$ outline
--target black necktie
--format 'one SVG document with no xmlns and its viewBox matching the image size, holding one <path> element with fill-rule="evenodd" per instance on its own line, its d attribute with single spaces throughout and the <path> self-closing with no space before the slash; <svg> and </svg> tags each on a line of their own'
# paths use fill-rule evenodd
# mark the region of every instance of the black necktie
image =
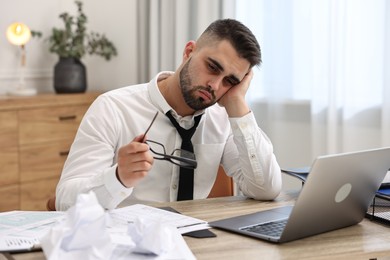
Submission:
<svg viewBox="0 0 390 260">
<path fill-rule="evenodd" d="M 194 179 L 194 170 L 181 167 L 180 166 L 179 183 L 177 201 L 184 200 L 189 200 L 193 199 Z M 191 139 L 201 119 L 201 115 L 196 117 L 195 116 L 195 121 L 194 126 L 187 130 L 181 127 L 169 111 L 165 113 L 177 130 L 182 139 L 181 149 L 194 153 L 192 142 L 191 143 Z"/>
</svg>

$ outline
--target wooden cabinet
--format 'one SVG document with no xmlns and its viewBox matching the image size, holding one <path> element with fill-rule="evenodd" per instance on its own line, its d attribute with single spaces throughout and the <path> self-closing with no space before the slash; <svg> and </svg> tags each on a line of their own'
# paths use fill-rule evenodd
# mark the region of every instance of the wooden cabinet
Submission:
<svg viewBox="0 0 390 260">
<path fill-rule="evenodd" d="M 0 211 L 5 211 L 17 209 L 28 210 L 45 210 L 46 200 L 55 194 L 55 189 L 70 147 L 82 118 L 91 103 L 95 100 L 99 93 L 84 93 L 82 94 L 44 94 L 31 97 L 0 97 Z"/>
</svg>

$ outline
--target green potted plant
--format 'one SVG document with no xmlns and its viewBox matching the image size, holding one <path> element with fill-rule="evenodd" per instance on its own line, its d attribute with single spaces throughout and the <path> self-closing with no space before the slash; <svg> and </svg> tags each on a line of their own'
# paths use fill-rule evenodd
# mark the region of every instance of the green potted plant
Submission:
<svg viewBox="0 0 390 260">
<path fill-rule="evenodd" d="M 59 60 L 54 69 L 54 87 L 57 93 L 70 93 L 85 92 L 87 85 L 86 69 L 84 65 L 81 61 L 81 58 L 88 54 L 100 56 L 108 60 L 117 55 L 117 50 L 113 43 L 107 39 L 105 35 L 94 32 L 87 32 L 86 23 L 87 25 L 87 18 L 83 11 L 83 6 L 81 1 L 75 1 L 78 11 L 77 16 L 70 15 L 66 12 L 59 15 L 59 17 L 64 23 L 64 29 L 53 28 L 48 39 L 49 45 L 49 51 L 58 55 Z"/>
</svg>

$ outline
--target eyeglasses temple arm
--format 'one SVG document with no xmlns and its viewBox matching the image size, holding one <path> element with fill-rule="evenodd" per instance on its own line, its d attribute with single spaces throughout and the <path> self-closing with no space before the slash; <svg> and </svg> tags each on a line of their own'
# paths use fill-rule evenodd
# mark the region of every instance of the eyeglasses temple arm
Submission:
<svg viewBox="0 0 390 260">
<path fill-rule="evenodd" d="M 171 155 L 164 155 L 165 157 L 170 159 L 174 159 L 178 161 L 186 163 L 190 165 L 195 169 L 197 166 L 197 161 L 193 159 L 183 157 L 179 157 Z"/>
</svg>

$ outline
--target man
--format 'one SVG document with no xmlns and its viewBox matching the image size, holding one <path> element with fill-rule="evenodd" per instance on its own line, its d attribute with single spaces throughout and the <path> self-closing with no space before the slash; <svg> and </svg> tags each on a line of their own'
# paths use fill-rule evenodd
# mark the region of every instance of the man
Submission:
<svg viewBox="0 0 390 260">
<path fill-rule="evenodd" d="M 101 95 L 91 106 L 81 123 L 62 173 L 57 189 L 56 206 L 57 210 L 65 210 L 74 204 L 78 194 L 93 190 L 102 206 L 107 209 L 144 201 L 174 201 L 178 199 L 179 189 L 190 183 L 184 192 L 190 190 L 190 198 L 199 199 L 207 197 L 214 183 L 219 165 L 222 164 L 226 174 L 232 177 L 245 196 L 260 200 L 270 200 L 275 198 L 281 190 L 281 175 L 280 168 L 274 156 L 272 144 L 258 126 L 253 114 L 245 100 L 246 94 L 253 74 L 252 67 L 261 63 L 260 47 L 256 39 L 249 29 L 239 22 L 231 19 L 215 20 L 196 41 L 190 41 L 185 45 L 182 64 L 175 72 L 161 72 L 148 83 L 116 89 Z M 180 171 L 184 169 L 168 160 L 157 160 L 158 156 L 152 146 L 157 142 L 162 144 L 167 154 L 181 147 L 182 141 L 180 134 L 166 114 L 170 113 L 183 129 L 190 129 L 198 120 L 195 132 L 191 139 L 197 163 L 194 173 L 184 174 L 183 178 L 193 176 L 180 183 Z M 145 137 L 144 134 L 156 112 L 159 114 Z"/>
</svg>

